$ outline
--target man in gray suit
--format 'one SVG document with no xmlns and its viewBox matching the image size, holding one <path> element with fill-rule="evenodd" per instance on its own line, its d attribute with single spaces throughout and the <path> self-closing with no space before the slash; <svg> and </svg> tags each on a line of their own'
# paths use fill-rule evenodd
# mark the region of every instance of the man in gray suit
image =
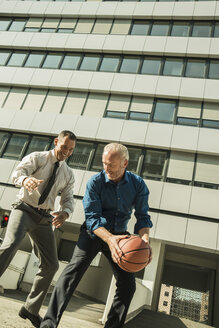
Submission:
<svg viewBox="0 0 219 328">
<path fill-rule="evenodd" d="M 58 268 L 58 260 L 54 235 L 52 225 L 57 228 L 61 226 L 73 211 L 73 195 L 74 175 L 72 169 L 67 165 L 65 161 L 72 153 L 76 144 L 76 137 L 71 131 L 62 131 L 57 138 L 54 139 L 55 149 L 48 151 L 34 152 L 24 157 L 15 170 L 12 176 L 13 183 L 18 187 L 21 187 L 17 200 L 12 206 L 12 210 L 9 221 L 4 240 L 0 248 L 0 277 L 4 272 L 10 263 L 26 233 L 28 233 L 34 244 L 34 250 L 39 259 L 39 270 L 35 277 L 32 288 L 28 296 L 24 305 L 20 310 L 19 316 L 25 319 L 29 319 L 35 327 L 39 327 L 42 318 L 39 315 L 39 311 L 47 292 L 53 277 Z M 54 210 L 55 199 L 58 194 L 61 194 L 60 205 L 60 211 L 49 213 Z"/>
</svg>

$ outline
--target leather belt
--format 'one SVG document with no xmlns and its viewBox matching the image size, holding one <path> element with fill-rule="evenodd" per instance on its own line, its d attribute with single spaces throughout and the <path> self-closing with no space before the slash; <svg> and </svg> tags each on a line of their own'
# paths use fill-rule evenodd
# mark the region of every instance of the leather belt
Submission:
<svg viewBox="0 0 219 328">
<path fill-rule="evenodd" d="M 52 210 L 48 209 L 43 209 L 35 207 L 29 204 L 27 204 L 28 206 L 40 214 L 40 215 L 45 216 L 46 214 L 46 216 L 50 215 L 50 211 Z"/>
</svg>

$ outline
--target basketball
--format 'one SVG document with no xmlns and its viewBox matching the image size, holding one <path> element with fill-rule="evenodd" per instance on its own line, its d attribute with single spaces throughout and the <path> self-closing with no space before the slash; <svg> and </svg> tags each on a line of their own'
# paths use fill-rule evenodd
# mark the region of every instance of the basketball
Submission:
<svg viewBox="0 0 219 328">
<path fill-rule="evenodd" d="M 122 256 L 121 254 L 120 260 L 118 264 L 123 270 L 130 272 L 137 272 L 143 269 L 148 264 L 151 252 L 149 245 L 144 242 L 141 238 L 140 236 L 136 235 L 130 235 L 132 236 L 122 239 L 119 240 L 119 246 L 122 251 Z"/>
</svg>

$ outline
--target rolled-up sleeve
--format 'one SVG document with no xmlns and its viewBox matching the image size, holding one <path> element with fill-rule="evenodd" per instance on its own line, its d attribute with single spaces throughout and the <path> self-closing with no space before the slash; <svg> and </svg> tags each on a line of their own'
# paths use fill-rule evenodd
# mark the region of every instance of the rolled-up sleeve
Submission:
<svg viewBox="0 0 219 328">
<path fill-rule="evenodd" d="M 138 191 L 136 196 L 135 207 L 135 213 L 134 213 L 137 220 L 137 221 L 134 228 L 134 233 L 138 234 L 139 230 L 146 227 L 150 228 L 153 226 L 152 222 L 148 213 L 149 208 L 148 201 L 149 195 L 149 191 L 146 185 L 143 180 L 142 180 L 139 186 Z"/>
<path fill-rule="evenodd" d="M 102 216 L 102 206 L 100 198 L 100 192 L 98 189 L 99 186 L 92 181 L 94 180 L 90 180 L 87 184 L 86 191 L 83 199 L 83 203 L 85 215 L 87 229 L 91 232 L 92 232 L 97 229 L 97 228 L 106 226 L 107 222 L 106 218 Z M 95 236 L 94 233 L 93 236 Z"/>
<path fill-rule="evenodd" d="M 60 204 L 62 212 L 63 211 L 67 212 L 69 216 L 73 211 L 74 209 L 74 192 L 73 194 L 75 178 L 74 177 L 73 170 L 72 173 L 68 182 L 66 185 L 66 186 L 61 193 Z"/>
<path fill-rule="evenodd" d="M 32 154 L 27 156 L 23 158 L 14 171 L 11 177 L 12 182 L 14 183 L 16 187 L 22 187 L 24 179 L 28 177 L 36 170 L 37 166 L 37 159 L 34 153 Z"/>
</svg>

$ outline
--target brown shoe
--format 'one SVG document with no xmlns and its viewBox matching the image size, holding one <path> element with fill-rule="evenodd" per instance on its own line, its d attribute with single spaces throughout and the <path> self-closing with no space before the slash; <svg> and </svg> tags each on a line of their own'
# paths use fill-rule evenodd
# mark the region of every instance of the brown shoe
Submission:
<svg viewBox="0 0 219 328">
<path fill-rule="evenodd" d="M 39 328 L 40 328 L 40 324 L 42 320 L 42 319 L 39 315 L 35 315 L 31 313 L 23 306 L 22 306 L 18 314 L 19 314 L 20 317 L 24 319 L 28 319 L 30 320 L 34 327 Z"/>
</svg>

